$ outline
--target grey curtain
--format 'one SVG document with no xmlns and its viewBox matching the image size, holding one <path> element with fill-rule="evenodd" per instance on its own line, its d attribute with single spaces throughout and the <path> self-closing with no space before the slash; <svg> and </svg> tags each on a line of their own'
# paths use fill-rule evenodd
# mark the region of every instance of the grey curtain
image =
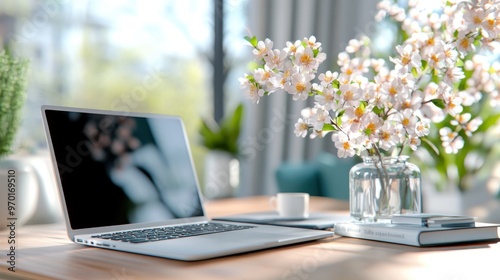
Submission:
<svg viewBox="0 0 500 280">
<path fill-rule="evenodd" d="M 241 171 L 241 178 L 239 196 L 274 194 L 277 190 L 274 173 L 277 167 L 284 162 L 299 162 L 312 159 L 322 152 L 335 152 L 329 136 L 322 139 L 297 138 L 294 134 L 294 126 L 300 115 L 300 111 L 308 105 L 312 106 L 312 100 L 302 101 L 293 101 L 290 95 L 283 92 L 276 92 L 271 95 L 261 99 L 259 104 L 246 103 L 246 111 L 241 141 L 243 155 L 240 161 Z M 327 54 L 327 61 L 323 63 L 321 72 L 332 69 L 338 53 L 343 51 L 349 40 L 360 34 L 370 35 L 374 30 L 374 20 L 376 1 L 348 0 L 333 1 L 329 0 L 254 0 L 249 2 L 249 31 L 260 39 L 270 38 L 275 43 L 274 48 L 283 48 L 286 42 L 298 40 L 314 35 L 322 44 L 323 51 Z"/>
</svg>

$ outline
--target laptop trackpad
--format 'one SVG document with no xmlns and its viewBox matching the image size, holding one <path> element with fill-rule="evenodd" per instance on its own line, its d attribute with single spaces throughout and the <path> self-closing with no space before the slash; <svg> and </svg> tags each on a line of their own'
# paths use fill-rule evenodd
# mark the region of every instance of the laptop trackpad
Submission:
<svg viewBox="0 0 500 280">
<path fill-rule="evenodd" d="M 198 236 L 191 238 L 190 237 L 156 242 L 141 243 L 142 252 L 151 255 L 183 260 L 198 260 L 234 254 L 279 246 L 281 238 L 290 238 L 285 235 L 270 233 L 266 233 L 250 230 L 220 233 Z M 134 247 L 129 247 L 129 251 L 135 252 Z"/>
<path fill-rule="evenodd" d="M 184 238 L 172 240 L 166 240 L 163 242 L 154 242 L 147 244 L 151 246 L 156 245 L 158 249 L 163 248 L 167 250 L 173 250 L 182 249 L 183 251 L 187 249 L 195 252 L 202 253 L 215 252 L 223 250 L 227 251 L 240 250 L 243 248 L 257 248 L 271 244 L 278 244 L 281 239 L 288 239 L 292 236 L 281 235 L 283 234 L 267 233 L 250 230 L 244 230 L 242 231 L 237 231 L 212 234 L 197 236 L 193 238 Z"/>
<path fill-rule="evenodd" d="M 243 244 L 250 244 L 254 245 L 263 244 L 267 244 L 271 242 L 277 242 L 281 239 L 285 239 L 290 237 L 282 234 L 269 233 L 250 230 L 239 231 L 229 232 L 199 236 L 192 241 L 197 240 L 194 242 L 199 242 L 206 245 L 206 241 L 218 244 L 234 244 L 240 246 Z"/>
</svg>

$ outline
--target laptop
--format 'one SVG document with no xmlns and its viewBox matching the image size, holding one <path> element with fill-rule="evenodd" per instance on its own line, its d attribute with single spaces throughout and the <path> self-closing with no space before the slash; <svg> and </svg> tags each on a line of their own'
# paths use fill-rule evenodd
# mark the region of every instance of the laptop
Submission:
<svg viewBox="0 0 500 280">
<path fill-rule="evenodd" d="M 206 216 L 183 122 L 180 117 L 126 112 L 118 112 L 55 106 L 42 106 L 42 117 L 56 177 L 69 238 L 78 244 L 114 250 L 187 261 L 202 260 L 314 240 L 333 236 L 333 232 L 298 228 L 217 221 L 212 221 Z"/>
</svg>

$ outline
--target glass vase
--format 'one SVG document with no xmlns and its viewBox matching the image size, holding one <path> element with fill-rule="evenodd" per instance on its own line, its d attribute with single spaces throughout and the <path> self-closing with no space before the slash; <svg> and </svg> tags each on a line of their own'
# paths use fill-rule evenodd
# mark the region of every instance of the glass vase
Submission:
<svg viewBox="0 0 500 280">
<path fill-rule="evenodd" d="M 408 162 L 408 156 L 390 157 L 363 157 L 363 162 L 352 167 L 349 176 L 350 198 L 350 216 L 352 222 L 375 222 L 390 223 L 393 214 L 417 213 L 421 213 L 421 176 L 419 168 L 414 164 Z"/>
</svg>

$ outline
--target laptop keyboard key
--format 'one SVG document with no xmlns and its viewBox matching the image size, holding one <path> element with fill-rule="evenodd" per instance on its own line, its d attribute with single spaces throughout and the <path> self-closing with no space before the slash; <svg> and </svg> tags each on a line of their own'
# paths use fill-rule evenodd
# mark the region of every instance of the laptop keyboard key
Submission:
<svg viewBox="0 0 500 280">
<path fill-rule="evenodd" d="M 142 239 L 133 239 L 128 242 L 132 243 L 139 243 L 150 242 L 150 239 L 144 238 L 140 238 Z"/>
</svg>

